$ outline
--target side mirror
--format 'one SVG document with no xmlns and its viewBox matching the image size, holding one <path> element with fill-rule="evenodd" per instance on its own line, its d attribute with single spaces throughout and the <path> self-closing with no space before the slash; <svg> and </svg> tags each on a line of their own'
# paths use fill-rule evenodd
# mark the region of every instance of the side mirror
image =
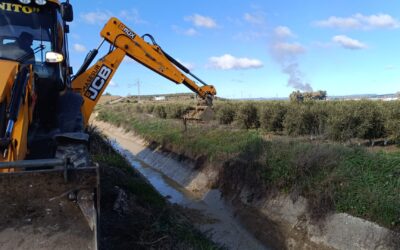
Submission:
<svg viewBox="0 0 400 250">
<path fill-rule="evenodd" d="M 62 54 L 54 52 L 47 52 L 45 58 L 46 62 L 49 63 L 58 63 L 63 62 L 64 58 L 64 56 Z"/>
<path fill-rule="evenodd" d="M 73 8 L 71 4 L 67 2 L 61 4 L 61 14 L 64 21 L 68 22 L 72 22 L 73 20 Z"/>
</svg>

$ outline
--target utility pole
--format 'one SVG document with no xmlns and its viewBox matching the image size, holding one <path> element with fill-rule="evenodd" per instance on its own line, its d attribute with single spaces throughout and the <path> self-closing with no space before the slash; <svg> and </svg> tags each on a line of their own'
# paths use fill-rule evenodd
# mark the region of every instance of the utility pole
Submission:
<svg viewBox="0 0 400 250">
<path fill-rule="evenodd" d="M 138 92 L 138 103 L 140 103 L 140 80 L 137 80 L 136 84 L 138 89 L 137 88 Z"/>
</svg>

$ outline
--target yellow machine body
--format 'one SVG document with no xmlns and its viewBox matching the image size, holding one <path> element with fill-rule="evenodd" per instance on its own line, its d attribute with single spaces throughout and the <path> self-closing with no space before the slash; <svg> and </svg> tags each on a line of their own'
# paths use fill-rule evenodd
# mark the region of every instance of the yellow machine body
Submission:
<svg viewBox="0 0 400 250">
<path fill-rule="evenodd" d="M 34 98 L 32 90 L 33 88 L 33 78 L 31 73 L 26 88 L 24 91 L 24 96 L 20 106 L 20 110 L 11 135 L 12 140 L 7 150 L 0 157 L 0 162 L 8 162 L 22 160 L 24 159 L 27 153 L 27 137 L 29 124 L 32 120 L 34 105 Z M 19 69 L 19 65 L 17 62 L 4 60 L 0 60 L 0 67 L 2 70 L 2 74 L 0 74 L 0 104 L 8 106 L 11 100 L 11 90 L 13 87 L 16 75 Z M 13 171 L 13 168 L 8 170 L 0 170 L 0 171 Z M 30 66 L 29 71 L 33 70 Z M 6 127 L 6 124 L 2 125 Z"/>
<path fill-rule="evenodd" d="M 72 86 L 74 90 L 80 92 L 84 99 L 84 103 L 82 107 L 82 112 L 85 124 L 87 124 L 90 116 L 94 108 L 125 56 L 128 56 L 151 70 L 177 84 L 183 84 L 204 99 L 212 99 L 216 94 L 216 89 L 211 85 L 198 86 L 195 81 L 190 78 L 179 69 L 176 64 L 182 67 L 178 62 L 168 55 L 156 44 L 151 44 L 147 42 L 141 37 L 116 18 L 111 18 L 104 27 L 100 34 L 107 42 L 111 44 L 114 48 L 111 52 L 100 59 L 90 68 L 73 80 Z M 189 72 L 186 68 L 185 71 Z"/>
<path fill-rule="evenodd" d="M 197 109 L 193 119 L 203 119 L 201 112 L 207 111 L 207 119 L 212 114 L 211 105 L 217 90 L 211 85 L 207 85 L 176 60 L 170 56 L 158 46 L 151 35 L 140 36 L 133 31 L 116 18 L 110 18 L 99 35 L 110 45 L 110 52 L 92 64 L 97 52 L 86 60 L 76 75 L 72 76 L 66 39 L 67 23 L 72 21 L 73 17 L 72 7 L 69 2 L 61 3 L 57 0 L 48 0 L 42 7 L 34 0 L 26 4 L 11 0 L 0 0 L 0 24 L 8 29 L 2 29 L 0 36 L 0 205 L 0 224 L 5 225 L 7 229 L 0 232 L 0 249 L 4 242 L 17 242 L 21 238 L 31 238 L 31 231 L 37 230 L 42 221 L 58 219 L 61 228 L 71 228 L 58 235 L 59 231 L 47 226 L 41 236 L 37 236 L 40 243 L 45 242 L 39 249 L 93 249 L 97 249 L 99 201 L 99 175 L 98 166 L 89 162 L 86 144 L 88 136 L 84 131 L 95 106 L 126 55 L 158 74 L 177 84 L 183 84 L 203 99 L 206 107 Z M 14 203 L 23 212 L 29 213 L 29 208 L 34 206 L 37 211 L 46 211 L 42 206 L 50 207 L 52 212 L 41 215 L 38 220 L 22 227 L 21 217 L 13 216 Z M 21 56 L 7 57 L 9 46 L 19 46 L 24 33 L 29 33 L 32 47 L 34 38 L 39 46 L 30 52 L 25 52 Z M 31 153 L 38 148 L 43 149 L 51 158 L 43 158 L 40 152 Z M 46 42 L 52 56 L 49 60 L 44 52 Z M 28 244 L 20 248 L 26 249 L 40 247 Z M 47 242 L 55 234 L 58 238 L 53 242 Z M 204 85 L 200 87 L 188 74 Z M 55 102 L 47 101 L 47 97 L 55 97 Z M 66 128 L 71 120 L 73 129 Z M 145 41 L 146 36 L 151 39 L 152 43 Z M 47 40 L 43 39 L 43 33 L 47 33 Z M 14 199 L 20 193 L 20 199 Z M 6 234 L 8 230 L 14 235 Z M 85 220 L 89 223 L 78 223 Z M 43 56 L 37 56 L 38 51 Z M 71 203 L 70 198 L 76 201 Z"/>
</svg>

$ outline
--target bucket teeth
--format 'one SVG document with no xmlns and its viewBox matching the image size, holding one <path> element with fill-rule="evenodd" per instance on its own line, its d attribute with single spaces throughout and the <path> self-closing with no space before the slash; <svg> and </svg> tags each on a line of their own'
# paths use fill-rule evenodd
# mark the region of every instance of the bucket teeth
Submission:
<svg viewBox="0 0 400 250">
<path fill-rule="evenodd" d="M 96 227 L 96 213 L 94 197 L 94 193 L 88 190 L 80 190 L 77 195 L 77 202 L 85 218 L 86 219 L 91 230 L 94 231 Z"/>
</svg>

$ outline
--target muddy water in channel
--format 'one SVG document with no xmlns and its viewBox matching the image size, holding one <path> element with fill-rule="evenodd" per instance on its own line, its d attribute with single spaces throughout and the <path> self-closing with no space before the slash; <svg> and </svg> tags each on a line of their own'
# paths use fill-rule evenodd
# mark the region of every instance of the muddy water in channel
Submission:
<svg viewBox="0 0 400 250">
<path fill-rule="evenodd" d="M 220 191 L 211 189 L 204 199 L 195 195 L 159 171 L 146 164 L 140 160 L 133 154 L 134 150 L 128 150 L 125 143 L 121 143 L 125 148 L 119 145 L 119 136 L 114 136 L 109 133 L 105 133 L 111 138 L 118 138 L 111 141 L 112 146 L 117 150 L 131 163 L 133 167 L 146 177 L 151 184 L 164 196 L 168 198 L 172 203 L 176 203 L 190 211 L 191 219 L 195 218 L 195 226 L 202 231 L 210 233 L 213 240 L 225 246 L 229 249 L 269 249 L 264 246 L 240 224 L 234 216 L 232 208 L 220 199 Z"/>
</svg>

